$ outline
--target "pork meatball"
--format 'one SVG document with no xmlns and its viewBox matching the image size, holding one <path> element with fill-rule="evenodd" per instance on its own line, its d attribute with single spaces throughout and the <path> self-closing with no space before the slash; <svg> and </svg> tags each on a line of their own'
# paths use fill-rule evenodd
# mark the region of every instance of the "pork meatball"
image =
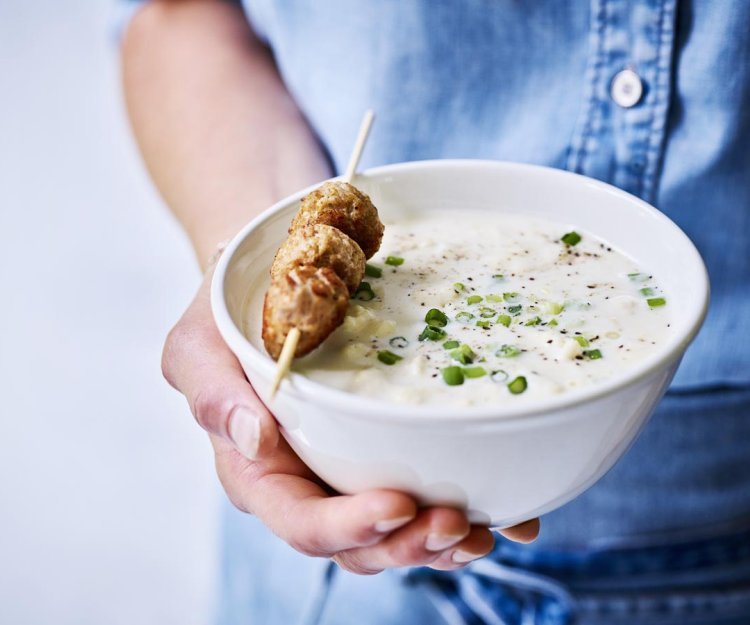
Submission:
<svg viewBox="0 0 750 625">
<path fill-rule="evenodd" d="M 377 210 L 368 196 L 352 185 L 344 182 L 327 182 L 303 198 L 300 209 L 294 219 L 289 232 L 314 224 L 323 224 L 338 228 L 358 244 L 368 260 L 379 250 L 384 230 L 384 226 L 379 218 Z"/>
<path fill-rule="evenodd" d="M 365 256 L 358 244 L 337 228 L 322 224 L 313 224 L 292 231 L 287 239 L 277 252 L 271 270 L 272 278 L 282 277 L 298 266 L 307 265 L 315 267 L 329 267 L 341 278 L 346 285 L 350 295 L 355 293 L 364 275 L 365 267 Z"/>
<path fill-rule="evenodd" d="M 300 357 L 306 355 L 322 343 L 336 328 L 342 324 L 347 310 L 349 297 L 346 285 L 332 269 L 325 267 L 301 266 L 273 279 L 264 299 L 262 336 L 266 350 L 274 360 L 278 359 L 287 335 L 294 326 L 300 330 L 300 339 L 293 357 Z"/>
</svg>

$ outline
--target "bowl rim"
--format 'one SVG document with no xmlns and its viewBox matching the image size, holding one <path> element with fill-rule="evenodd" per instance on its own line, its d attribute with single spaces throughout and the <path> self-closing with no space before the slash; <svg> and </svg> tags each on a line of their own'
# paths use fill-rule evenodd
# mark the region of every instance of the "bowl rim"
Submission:
<svg viewBox="0 0 750 625">
<path fill-rule="evenodd" d="M 404 423 L 445 424 L 455 420 L 456 424 L 526 421 L 535 417 L 547 419 L 562 415 L 571 408 L 597 400 L 640 382 L 679 360 L 699 330 L 707 313 L 710 291 L 707 269 L 695 245 L 679 226 L 663 213 L 640 198 L 607 183 L 569 171 L 539 165 L 479 159 L 433 159 L 392 164 L 371 168 L 357 173 L 358 177 L 378 178 L 411 170 L 442 168 L 489 168 L 532 173 L 572 180 L 624 199 L 663 223 L 685 244 L 696 272 L 693 292 L 696 296 L 691 310 L 687 313 L 683 332 L 674 334 L 658 351 L 631 367 L 625 372 L 595 385 L 514 405 L 506 403 L 476 406 L 448 406 L 403 404 L 366 397 L 322 384 L 292 370 L 281 384 L 276 399 L 289 394 L 299 400 L 314 398 L 315 402 L 350 418 Z M 238 249 L 249 235 L 266 221 L 323 184 L 319 182 L 282 199 L 255 217 L 235 235 L 226 247 L 216 265 L 211 285 L 210 300 L 214 320 L 225 342 L 240 361 L 245 360 L 269 379 L 273 377 L 276 363 L 265 353 L 255 348 L 235 324 L 227 308 L 224 292 L 227 271 Z M 328 180 L 342 180 L 340 175 Z"/>
</svg>

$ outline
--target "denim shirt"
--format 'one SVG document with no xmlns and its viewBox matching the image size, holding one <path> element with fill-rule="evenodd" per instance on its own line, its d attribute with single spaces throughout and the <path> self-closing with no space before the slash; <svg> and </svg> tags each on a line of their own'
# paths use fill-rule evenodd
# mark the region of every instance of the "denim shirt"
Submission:
<svg viewBox="0 0 750 625">
<path fill-rule="evenodd" d="M 337 172 L 344 168 L 363 110 L 373 107 L 379 116 L 362 161 L 364 166 L 431 158 L 484 158 L 536 163 L 573 171 L 607 181 L 656 205 L 687 232 L 706 260 L 712 284 L 712 302 L 706 325 L 685 357 L 672 387 L 681 390 L 750 385 L 750 3 L 743 1 L 610 0 L 517 2 L 512 0 L 244 0 L 245 8 L 257 32 L 270 44 L 285 82 L 326 148 Z M 643 96 L 631 106 L 613 90 L 641 87 Z M 616 75 L 626 68 L 636 73 L 618 79 Z"/>
</svg>

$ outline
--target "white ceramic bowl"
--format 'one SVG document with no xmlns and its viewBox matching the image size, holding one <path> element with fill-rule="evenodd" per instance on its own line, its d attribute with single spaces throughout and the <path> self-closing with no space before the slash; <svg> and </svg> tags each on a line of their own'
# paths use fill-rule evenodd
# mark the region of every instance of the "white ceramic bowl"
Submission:
<svg viewBox="0 0 750 625">
<path fill-rule="evenodd" d="M 293 372 L 270 404 L 290 445 L 317 474 L 341 493 L 353 493 L 376 487 L 396 488 L 412 494 L 425 504 L 444 504 L 468 509 L 471 521 L 504 527 L 550 511 L 575 497 L 604 475 L 631 444 L 664 393 L 685 350 L 697 332 L 706 313 L 709 288 L 705 267 L 693 244 L 677 226 L 657 210 L 632 195 L 592 179 L 549 168 L 488 161 L 445 160 L 406 163 L 372 169 L 359 175 L 354 183 L 368 193 L 385 219 L 396 217 L 403 207 L 428 210 L 437 206 L 459 212 L 463 208 L 525 213 L 581 227 L 602 237 L 654 273 L 668 296 L 673 331 L 650 357 L 602 384 L 517 406 L 511 403 L 466 409 L 401 405 L 361 397 L 321 385 Z M 250 289 L 265 288 L 269 266 L 307 189 L 276 204 L 245 227 L 228 246 L 216 269 L 211 294 L 213 312 L 221 334 L 241 363 L 256 392 L 266 401 L 275 366 L 258 340 L 254 344 L 241 333 L 243 304 Z"/>
</svg>

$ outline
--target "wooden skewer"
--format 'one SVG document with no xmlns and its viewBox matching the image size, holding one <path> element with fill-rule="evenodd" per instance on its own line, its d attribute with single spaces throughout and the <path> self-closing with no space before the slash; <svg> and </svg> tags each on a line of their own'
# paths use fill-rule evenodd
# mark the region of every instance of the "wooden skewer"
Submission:
<svg viewBox="0 0 750 625">
<path fill-rule="evenodd" d="M 275 376 L 270 387 L 269 400 L 273 399 L 282 381 L 287 374 L 291 366 L 301 334 L 299 328 L 292 328 L 287 335 L 278 360 Z M 343 178 L 344 182 L 351 183 L 354 176 L 367 140 L 374 118 L 373 110 L 367 110 L 361 123 L 357 139 L 348 164 L 345 174 Z"/>
</svg>

